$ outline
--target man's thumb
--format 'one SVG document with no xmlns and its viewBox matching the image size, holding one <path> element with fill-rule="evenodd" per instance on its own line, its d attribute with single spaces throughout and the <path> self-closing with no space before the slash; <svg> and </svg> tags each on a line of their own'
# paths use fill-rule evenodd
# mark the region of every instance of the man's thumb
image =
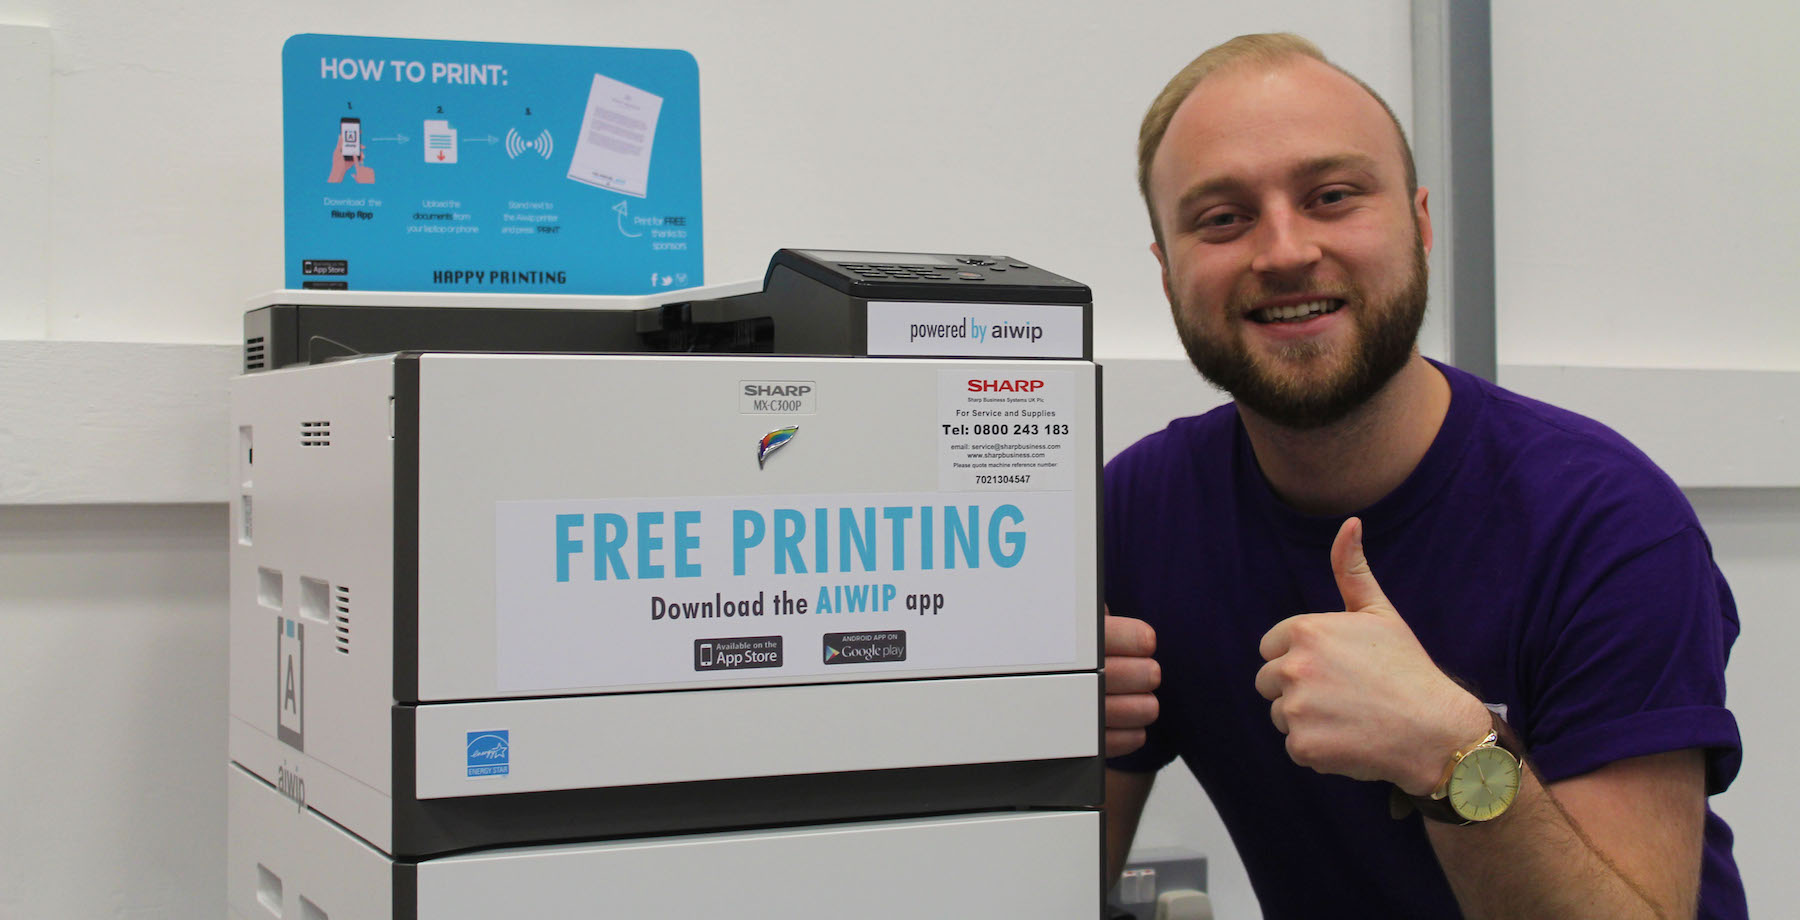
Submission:
<svg viewBox="0 0 1800 920">
<path fill-rule="evenodd" d="M 1352 517 L 1345 522 L 1335 539 L 1331 551 L 1331 558 L 1335 580 L 1347 610 L 1395 614 L 1395 610 L 1382 591 L 1365 557 L 1362 543 L 1363 525 L 1359 518 Z"/>
</svg>

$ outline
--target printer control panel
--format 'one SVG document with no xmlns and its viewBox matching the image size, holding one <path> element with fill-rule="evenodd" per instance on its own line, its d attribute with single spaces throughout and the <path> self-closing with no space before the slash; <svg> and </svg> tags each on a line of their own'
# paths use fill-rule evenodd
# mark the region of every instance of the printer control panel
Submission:
<svg viewBox="0 0 1800 920">
<path fill-rule="evenodd" d="M 947 288 L 962 288 L 971 296 L 984 296 L 1011 300 L 1027 294 L 1034 301 L 1088 303 L 1092 296 L 1086 286 L 1007 255 L 912 253 L 799 249 L 782 249 L 775 255 L 770 267 L 784 266 L 849 294 L 866 297 L 921 295 L 933 300 L 945 297 Z"/>
</svg>

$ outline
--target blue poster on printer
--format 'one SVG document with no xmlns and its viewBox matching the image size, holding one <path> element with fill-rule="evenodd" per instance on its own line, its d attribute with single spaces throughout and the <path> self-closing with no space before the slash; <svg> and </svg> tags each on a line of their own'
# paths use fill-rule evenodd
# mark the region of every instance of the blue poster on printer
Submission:
<svg viewBox="0 0 1800 920">
<path fill-rule="evenodd" d="M 301 288 L 468 293 L 638 294 L 703 284 L 699 102 L 697 62 L 685 51 L 466 42 L 302 34 L 283 45 L 285 224 L 285 286 Z"/>
</svg>

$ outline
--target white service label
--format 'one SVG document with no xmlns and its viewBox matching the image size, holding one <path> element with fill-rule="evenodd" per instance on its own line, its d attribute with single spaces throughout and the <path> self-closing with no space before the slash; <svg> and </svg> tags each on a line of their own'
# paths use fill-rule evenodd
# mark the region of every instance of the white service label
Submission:
<svg viewBox="0 0 1800 920">
<path fill-rule="evenodd" d="M 1076 417 L 1076 376 L 1067 371 L 1025 365 L 984 371 L 944 370 L 939 373 L 938 427 L 939 488 L 949 491 L 982 491 L 1069 490 L 1074 488 Z"/>
<path fill-rule="evenodd" d="M 947 356 L 1083 358 L 1083 307 L 1075 305 L 1058 305 L 871 301 L 867 309 L 867 353 L 872 356 Z"/>
<path fill-rule="evenodd" d="M 497 676 L 500 690 L 560 690 L 868 672 L 1066 664 L 1075 660 L 1077 622 L 1091 622 L 1094 599 L 1078 596 L 1073 492 L 851 494 L 497 502 Z"/>
</svg>

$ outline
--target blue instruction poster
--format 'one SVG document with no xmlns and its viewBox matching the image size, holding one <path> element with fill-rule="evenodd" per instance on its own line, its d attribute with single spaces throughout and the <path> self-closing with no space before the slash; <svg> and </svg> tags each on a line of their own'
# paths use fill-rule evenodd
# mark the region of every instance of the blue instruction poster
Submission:
<svg viewBox="0 0 1800 920">
<path fill-rule="evenodd" d="M 283 77 L 286 287 L 385 291 L 633 294 L 703 284 L 699 95 L 697 62 L 685 51 L 486 43 L 304 34 L 291 37 L 283 47 Z"/>
</svg>

